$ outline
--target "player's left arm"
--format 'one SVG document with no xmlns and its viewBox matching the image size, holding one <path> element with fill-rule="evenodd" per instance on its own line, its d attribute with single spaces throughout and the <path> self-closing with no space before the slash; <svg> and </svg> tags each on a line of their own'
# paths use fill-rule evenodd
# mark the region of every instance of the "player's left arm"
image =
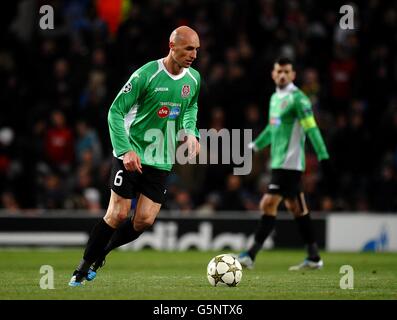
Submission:
<svg viewBox="0 0 397 320">
<path fill-rule="evenodd" d="M 193 97 L 189 105 L 185 111 L 183 115 L 182 126 L 183 129 L 187 135 L 186 143 L 188 143 L 188 147 L 189 157 L 193 157 L 199 153 L 200 149 L 200 145 L 198 141 L 200 134 L 198 130 L 196 125 L 197 121 L 198 105 L 198 98 L 200 90 L 200 79 L 199 77 L 197 88 Z"/>
<path fill-rule="evenodd" d="M 317 155 L 318 161 L 329 159 L 328 151 L 321 133 L 317 125 L 313 112 L 312 108 L 311 103 L 308 97 L 304 95 L 297 95 L 295 103 L 296 107 L 298 116 L 300 123 L 310 140 Z"/>
</svg>

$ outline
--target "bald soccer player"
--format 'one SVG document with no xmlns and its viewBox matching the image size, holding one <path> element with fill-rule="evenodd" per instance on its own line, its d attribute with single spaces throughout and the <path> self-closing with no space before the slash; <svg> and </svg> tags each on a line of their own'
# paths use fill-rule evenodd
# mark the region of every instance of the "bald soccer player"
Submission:
<svg viewBox="0 0 397 320">
<path fill-rule="evenodd" d="M 171 33 L 169 41 L 169 54 L 164 58 L 149 62 L 134 72 L 113 101 L 108 114 L 108 123 L 113 152 L 113 158 L 110 183 L 111 193 L 109 204 L 105 216 L 93 227 L 81 261 L 74 272 L 69 284 L 71 286 L 81 286 L 85 280 L 91 281 L 96 277 L 97 271 L 104 263 L 106 255 L 115 248 L 135 240 L 148 228 L 152 226 L 164 201 L 166 192 L 165 183 L 173 164 L 171 159 L 175 159 L 175 147 L 178 138 L 177 134 L 170 138 L 170 132 L 183 133 L 189 158 L 199 154 L 200 146 L 198 141 L 199 135 L 196 125 L 198 107 L 197 102 L 200 89 L 200 74 L 190 66 L 196 58 L 200 43 L 198 34 L 192 29 L 182 25 Z M 133 197 L 137 202 L 134 214 L 129 217 Z M 155 138 L 160 144 L 154 157 L 152 149 Z"/>
</svg>

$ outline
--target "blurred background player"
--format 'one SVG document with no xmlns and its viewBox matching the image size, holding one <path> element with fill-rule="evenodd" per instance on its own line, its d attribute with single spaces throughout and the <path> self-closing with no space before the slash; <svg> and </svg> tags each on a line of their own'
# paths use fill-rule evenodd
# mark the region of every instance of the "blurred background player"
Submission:
<svg viewBox="0 0 397 320">
<path fill-rule="evenodd" d="M 314 117 L 310 100 L 293 82 L 296 76 L 292 61 L 287 58 L 280 58 L 274 64 L 272 78 L 276 85 L 276 92 L 271 96 L 269 110 L 269 124 L 249 146 L 255 151 L 259 151 L 269 145 L 271 146 L 271 179 L 267 192 L 260 201 L 260 209 L 264 212 L 255 235 L 253 244 L 247 252 L 240 253 L 239 260 L 242 265 L 248 268 L 253 268 L 255 257 L 262 247 L 264 242 L 274 228 L 278 208 L 282 200 L 287 208 L 294 216 L 307 249 L 307 258 L 300 264 L 292 267 L 288 270 L 299 270 L 304 268 L 317 269 L 323 266 L 315 236 L 308 208 L 305 201 L 301 185 L 301 179 L 302 173 L 305 169 L 305 140 L 307 134 L 312 144 L 320 162 L 329 159 L 328 152 Z"/>
<path fill-rule="evenodd" d="M 71 286 L 80 286 L 86 280 L 93 280 L 96 276 L 97 269 L 102 266 L 106 256 L 111 250 L 136 239 L 153 224 L 165 198 L 166 191 L 165 182 L 173 164 L 172 160 L 178 136 L 169 137 L 169 126 L 174 125 L 176 134 L 182 130 L 187 136 L 185 141 L 189 157 L 194 157 L 199 151 L 200 146 L 196 138 L 199 134 L 196 126 L 198 106 L 197 101 L 200 90 L 200 74 L 190 67 L 197 56 L 197 51 L 200 45 L 199 38 L 194 30 L 186 26 L 181 26 L 172 32 L 169 42 L 169 53 L 167 57 L 149 62 L 132 74 L 130 78 L 111 105 L 108 116 L 109 129 L 114 155 L 111 174 L 111 193 L 109 205 L 105 216 L 92 229 L 82 260 L 74 272 L 69 284 Z M 158 140 L 163 146 L 154 157 L 149 157 L 147 151 L 153 144 L 152 138 L 148 141 L 144 139 L 147 131 L 154 128 L 159 129 L 166 139 Z M 131 206 L 131 200 L 138 195 L 135 212 L 132 218 L 128 216 Z M 160 150 L 165 150 L 162 155 Z"/>
</svg>

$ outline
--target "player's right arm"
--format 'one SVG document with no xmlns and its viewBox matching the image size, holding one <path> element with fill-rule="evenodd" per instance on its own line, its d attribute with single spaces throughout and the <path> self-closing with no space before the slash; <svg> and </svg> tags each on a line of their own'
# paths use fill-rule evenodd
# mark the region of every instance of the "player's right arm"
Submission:
<svg viewBox="0 0 397 320">
<path fill-rule="evenodd" d="M 141 165 L 139 156 L 135 152 L 129 140 L 129 133 L 125 127 L 125 119 L 128 115 L 134 106 L 138 103 L 139 99 L 144 91 L 146 86 L 146 78 L 144 73 L 134 73 L 117 95 L 110 108 L 108 114 L 108 123 L 111 142 L 115 153 L 117 157 L 124 155 L 123 163 L 128 171 L 136 170 L 140 171 Z"/>
<path fill-rule="evenodd" d="M 270 125 L 267 125 L 266 127 L 259 135 L 255 140 L 247 146 L 255 151 L 258 151 L 263 149 L 267 146 L 271 144 L 271 130 Z"/>
</svg>

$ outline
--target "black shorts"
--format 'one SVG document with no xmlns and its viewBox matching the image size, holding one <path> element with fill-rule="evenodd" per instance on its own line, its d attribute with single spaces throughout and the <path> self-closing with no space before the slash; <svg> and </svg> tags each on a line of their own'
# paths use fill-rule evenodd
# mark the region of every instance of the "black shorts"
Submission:
<svg viewBox="0 0 397 320">
<path fill-rule="evenodd" d="M 110 180 L 110 187 L 115 193 L 124 198 L 129 199 L 136 198 L 137 193 L 141 193 L 153 201 L 161 204 L 165 201 L 166 187 L 166 180 L 169 174 L 169 171 L 157 169 L 150 166 L 142 165 L 142 174 L 137 171 L 127 171 L 123 165 L 123 161 L 113 156 Z"/>
<path fill-rule="evenodd" d="M 276 169 L 271 170 L 271 179 L 270 183 L 268 187 L 268 193 L 273 194 L 277 194 L 282 196 L 285 198 L 294 198 L 299 195 L 302 191 L 302 181 L 301 183 L 302 172 L 296 170 Z"/>
</svg>

